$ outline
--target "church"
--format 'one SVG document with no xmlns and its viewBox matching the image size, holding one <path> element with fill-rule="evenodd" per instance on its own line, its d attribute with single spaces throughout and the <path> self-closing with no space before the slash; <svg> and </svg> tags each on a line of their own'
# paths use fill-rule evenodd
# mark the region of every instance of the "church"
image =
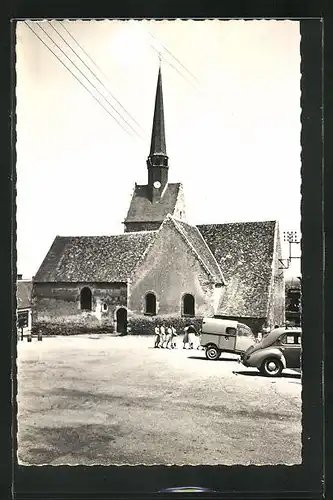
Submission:
<svg viewBox="0 0 333 500">
<path fill-rule="evenodd" d="M 122 334 L 152 334 L 156 324 L 173 324 L 178 329 L 183 327 L 189 320 L 199 326 L 204 316 L 213 316 L 238 320 L 249 325 L 255 333 L 263 328 L 283 324 L 285 320 L 284 276 L 279 264 L 282 257 L 278 221 L 193 225 L 187 222 L 183 183 L 168 183 L 169 169 L 165 133 L 161 68 L 159 68 L 155 101 L 150 151 L 147 160 L 147 185 L 135 185 L 130 205 L 124 223 L 124 233 L 116 235 L 84 237 L 77 236 L 69 237 L 56 236 L 33 281 L 32 304 L 32 331 L 42 330 L 44 334 L 73 334 L 91 332 L 118 332 Z"/>
</svg>

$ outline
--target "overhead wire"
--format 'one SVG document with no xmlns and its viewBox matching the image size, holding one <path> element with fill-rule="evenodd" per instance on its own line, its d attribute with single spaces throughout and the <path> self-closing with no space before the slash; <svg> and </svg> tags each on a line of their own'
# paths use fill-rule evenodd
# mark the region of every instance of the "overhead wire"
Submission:
<svg viewBox="0 0 333 500">
<path fill-rule="evenodd" d="M 113 119 L 128 135 L 133 136 L 123 125 L 120 121 L 115 118 L 114 116 L 91 91 L 78 77 L 61 59 L 43 39 L 36 32 L 25 20 L 24 23 L 32 32 L 42 43 L 56 58 L 69 72 L 89 93 L 93 98 Z M 58 48 L 57 44 L 55 44 Z"/>
<path fill-rule="evenodd" d="M 163 48 L 184 70 L 199 84 L 200 84 L 200 82 L 195 75 L 188 70 L 185 65 L 182 64 L 177 57 L 173 55 L 171 51 L 150 31 L 148 31 L 149 35 L 157 41 Z"/>
<path fill-rule="evenodd" d="M 108 78 L 99 66 L 95 62 L 89 54 L 85 50 L 82 46 L 66 27 L 65 24 L 58 21 L 58 23 L 67 33 L 79 48 L 92 63 L 104 78 Z M 94 75 L 95 77 L 112 98 L 121 108 L 133 121 L 142 131 L 143 129 L 137 121 L 126 109 L 120 102 L 101 81 L 92 70 L 88 68 Z M 50 23 L 54 29 L 56 28 Z M 89 66 L 84 63 L 87 67 Z M 59 32 L 56 30 L 60 36 Z M 81 60 L 80 56 L 78 56 Z"/>
<path fill-rule="evenodd" d="M 66 53 L 62 49 L 39 23 L 36 23 L 39 27 L 52 42 L 88 82 L 94 89 L 120 117 L 123 122 L 130 128 L 132 132 L 142 140 L 144 139 L 138 132 L 122 115 L 114 106 L 87 77 Z M 88 70 L 112 98 L 138 127 L 143 130 L 139 124 L 135 119 L 114 96 L 95 73 L 61 34 L 57 28 L 48 20 L 46 21 L 66 45 Z M 23 21 L 30 29 L 65 67 L 108 113 L 129 135 L 133 135 L 114 116 L 81 81 L 64 63 L 46 43 L 36 33 L 26 21 Z M 150 44 L 151 48 L 158 53 L 159 58 L 163 57 L 164 61 L 171 67 L 194 88 L 201 93 L 203 91 L 194 84 L 182 71 L 173 64 L 152 44 Z M 61 26 L 85 55 L 104 77 L 106 76 L 89 54 L 85 50 L 67 28 L 64 24 L 57 21 Z M 164 44 L 160 42 L 154 34 L 148 31 L 149 35 L 156 40 L 165 51 L 168 54 L 177 62 L 179 66 L 185 70 L 194 80 L 200 84 L 200 82 L 179 60 Z"/>
<path fill-rule="evenodd" d="M 71 59 L 61 48 L 52 38 L 42 26 L 38 23 L 37 24 L 47 36 L 57 47 L 65 56 L 75 67 L 80 73 L 100 95 L 112 108 L 121 118 L 131 129 L 136 135 L 142 139 L 141 135 L 135 130 L 132 126 L 121 114 L 110 102 L 97 88 L 89 79 Z M 76 55 L 77 55 L 75 51 L 67 44 Z"/>
<path fill-rule="evenodd" d="M 162 55 L 160 51 L 153 46 L 155 45 L 150 44 L 151 48 L 157 53 L 158 53 L 160 60 L 161 58 L 171 67 L 182 77 L 196 90 L 199 92 L 202 92 L 198 87 L 181 72 L 178 68 Z"/>
</svg>

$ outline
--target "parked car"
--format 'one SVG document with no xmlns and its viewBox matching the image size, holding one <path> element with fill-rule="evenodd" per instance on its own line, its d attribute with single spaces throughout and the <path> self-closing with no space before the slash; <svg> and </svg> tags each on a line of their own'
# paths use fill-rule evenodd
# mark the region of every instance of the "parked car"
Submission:
<svg viewBox="0 0 333 500">
<path fill-rule="evenodd" d="M 248 347 L 254 344 L 255 338 L 250 328 L 246 325 L 236 321 L 217 318 L 204 318 L 202 324 L 202 330 L 200 343 L 205 349 L 206 358 L 210 360 L 216 360 L 221 356 L 222 352 L 226 352 L 236 354 L 240 354 L 246 351 Z"/>
<path fill-rule="evenodd" d="M 245 367 L 256 367 L 263 375 L 276 377 L 281 375 L 282 371 L 287 368 L 300 368 L 301 352 L 301 337 L 302 333 L 300 328 L 292 328 L 280 327 L 273 330 L 264 337 L 261 342 L 255 344 L 249 348 L 241 356 L 241 361 Z"/>
</svg>

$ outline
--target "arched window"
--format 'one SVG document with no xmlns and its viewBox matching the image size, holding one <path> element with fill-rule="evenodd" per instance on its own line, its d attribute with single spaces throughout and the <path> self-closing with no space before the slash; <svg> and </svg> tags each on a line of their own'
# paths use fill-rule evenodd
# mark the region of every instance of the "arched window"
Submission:
<svg viewBox="0 0 333 500">
<path fill-rule="evenodd" d="M 156 298 L 155 294 L 150 292 L 151 293 L 147 293 L 145 299 L 145 313 L 151 315 L 156 315 Z"/>
<path fill-rule="evenodd" d="M 182 314 L 185 316 L 195 316 L 195 300 L 193 295 L 189 294 L 185 294 L 183 297 L 182 302 Z"/>
<path fill-rule="evenodd" d="M 91 288 L 86 287 L 82 289 L 80 295 L 80 306 L 82 310 L 86 310 L 91 311 L 92 309 L 92 293 L 90 289 Z"/>
</svg>

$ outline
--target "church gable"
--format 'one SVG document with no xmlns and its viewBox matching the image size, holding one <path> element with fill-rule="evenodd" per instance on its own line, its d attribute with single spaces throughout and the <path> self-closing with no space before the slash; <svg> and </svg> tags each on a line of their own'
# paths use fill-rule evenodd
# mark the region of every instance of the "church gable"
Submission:
<svg viewBox="0 0 333 500">
<path fill-rule="evenodd" d="M 158 314 L 170 314 L 181 313 L 181 305 L 184 294 L 190 294 L 194 297 L 196 315 L 214 315 L 215 286 L 223 284 L 223 278 L 217 264 L 213 265 L 214 258 L 210 251 L 203 255 L 200 249 L 194 247 L 194 240 L 190 241 L 184 230 L 179 226 L 179 222 L 168 215 L 164 221 L 156 238 L 152 243 L 141 261 L 138 265 L 130 285 L 129 300 L 129 308 L 136 313 L 145 313 L 145 298 L 148 293 L 152 293 L 156 298 L 158 306 Z"/>
<path fill-rule="evenodd" d="M 202 225 L 197 226 L 200 232 L 214 255 L 222 270 L 227 283 L 219 304 L 217 314 L 224 316 L 266 318 L 268 306 L 270 300 L 273 259 L 275 251 L 275 241 L 276 221 L 267 222 L 256 222 Z"/>
<path fill-rule="evenodd" d="M 33 281 L 38 282 L 127 282 L 146 249 L 156 236 L 156 232 L 150 232 L 129 233 L 118 235 L 107 236 L 79 237 L 63 237 L 57 236 L 39 269 Z"/>
<path fill-rule="evenodd" d="M 209 270 L 210 275 L 213 276 L 216 281 L 221 284 L 226 284 L 220 267 L 210 249 L 196 226 L 191 225 L 179 220 L 173 219 L 175 224 L 182 233 L 186 239 L 200 259 Z"/>
</svg>

